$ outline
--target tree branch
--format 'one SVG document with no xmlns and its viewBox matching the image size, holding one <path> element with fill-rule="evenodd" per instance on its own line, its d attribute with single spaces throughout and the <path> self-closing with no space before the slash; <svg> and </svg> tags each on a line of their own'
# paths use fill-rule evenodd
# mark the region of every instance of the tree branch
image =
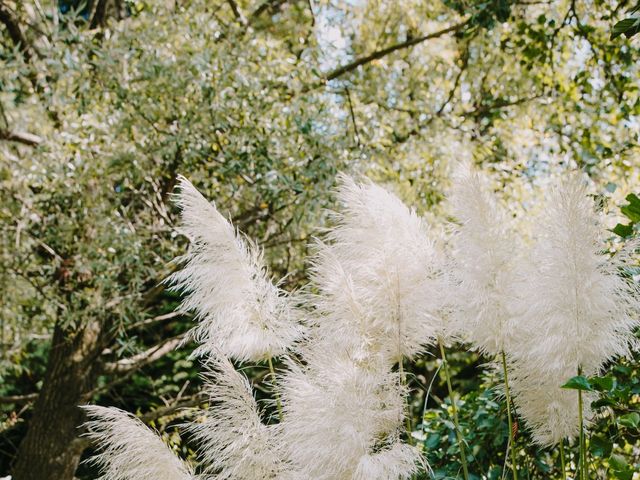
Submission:
<svg viewBox="0 0 640 480">
<path fill-rule="evenodd" d="M 149 325 L 172 319 L 183 315 L 183 312 L 177 311 L 173 311 L 168 313 L 154 317 L 145 319 L 137 322 L 127 327 L 127 330 L 133 330 L 142 327 L 148 327 Z"/>
<path fill-rule="evenodd" d="M 437 109 L 436 116 L 441 116 L 448 104 L 452 101 L 456 91 L 458 87 L 462 76 L 468 65 L 468 59 L 469 51 L 467 46 L 463 51 L 460 56 L 460 62 L 461 60 L 460 68 L 458 72 L 454 81 L 454 84 L 449 93 L 446 99 L 438 110 Z"/>
<path fill-rule="evenodd" d="M 140 420 L 147 424 L 160 418 L 174 414 L 180 410 L 201 405 L 209 400 L 204 393 L 200 392 L 190 396 L 179 400 L 171 404 L 148 412 L 140 416 Z"/>
<path fill-rule="evenodd" d="M 238 21 L 240 24 L 244 25 L 248 24 L 246 19 L 240 10 L 235 0 L 226 0 L 229 5 L 235 17 Z"/>
<path fill-rule="evenodd" d="M 30 393 L 32 394 L 18 395 L 4 396 L 0 396 L 0 404 L 16 403 L 17 404 L 28 403 L 35 400 L 39 394 L 37 393 Z"/>
<path fill-rule="evenodd" d="M 538 94 L 533 96 L 527 97 L 522 97 L 512 101 L 508 101 L 503 99 L 499 99 L 492 104 L 486 105 L 482 105 L 475 109 L 470 111 L 462 112 L 460 115 L 464 117 L 478 117 L 484 115 L 493 111 L 515 106 L 535 100 L 543 97 L 543 94 Z"/>
<path fill-rule="evenodd" d="M 414 38 L 405 41 L 374 52 L 368 55 L 355 60 L 328 73 L 325 77 L 326 81 L 330 81 L 339 77 L 373 61 L 384 57 L 396 51 L 414 46 L 428 40 L 440 37 L 449 33 L 456 32 L 460 30 L 468 24 L 470 20 L 465 21 L 443 29 L 429 34 Z"/>
<path fill-rule="evenodd" d="M 30 146 L 36 146 L 42 143 L 42 138 L 37 135 L 26 132 L 20 132 L 5 130 L 0 129 L 0 140 L 3 140 L 15 142 Z"/>
<path fill-rule="evenodd" d="M 282 4 L 288 0 L 267 0 L 259 6 L 251 13 L 249 19 L 249 23 L 251 23 L 264 13 L 267 9 L 271 8 L 275 8 Z"/>
<path fill-rule="evenodd" d="M 26 61 L 31 62 L 33 55 L 33 51 L 31 45 L 27 40 L 21 28 L 18 20 L 12 11 L 5 3 L 4 0 L 0 0 L 0 22 L 4 24 L 13 42 L 20 50 Z"/>
<path fill-rule="evenodd" d="M 355 114 L 349 89 L 345 87 L 345 90 L 347 97 L 350 114 L 353 126 L 355 138 L 356 138 L 357 146 L 360 147 L 361 145 L 360 137 L 355 116 Z"/>
<path fill-rule="evenodd" d="M 122 359 L 116 362 L 105 363 L 103 369 L 105 373 L 125 374 L 143 367 L 161 358 L 175 349 L 183 340 L 186 334 L 181 334 L 168 340 L 145 351 L 128 358 Z"/>
</svg>

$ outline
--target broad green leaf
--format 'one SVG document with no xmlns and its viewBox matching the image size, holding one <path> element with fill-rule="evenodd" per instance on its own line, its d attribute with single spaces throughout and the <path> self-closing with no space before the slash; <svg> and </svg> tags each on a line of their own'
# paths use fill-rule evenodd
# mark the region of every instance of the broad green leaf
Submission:
<svg viewBox="0 0 640 480">
<path fill-rule="evenodd" d="M 633 234 L 633 226 L 632 224 L 626 225 L 621 224 L 617 224 L 612 230 L 612 232 L 619 236 L 623 238 L 627 238 Z"/>
<path fill-rule="evenodd" d="M 624 215 L 632 221 L 632 223 L 636 223 L 640 222 L 640 198 L 634 194 L 629 194 L 626 198 L 630 205 L 623 206 L 621 209 L 622 214 Z"/>
<path fill-rule="evenodd" d="M 593 390 L 593 389 L 587 378 L 583 376 L 575 376 L 565 383 L 561 388 L 570 389 L 581 390 L 585 391 L 589 391 Z"/>
<path fill-rule="evenodd" d="M 603 436 L 593 436 L 590 440 L 589 445 L 589 449 L 592 454 L 597 457 L 607 457 L 611 454 L 613 446 L 612 441 L 607 438 Z"/>
<path fill-rule="evenodd" d="M 629 38 L 638 33 L 640 24 L 640 19 L 636 18 L 628 18 L 620 21 L 614 25 L 610 38 L 614 39 L 618 37 L 623 34 Z"/>
<path fill-rule="evenodd" d="M 609 398 L 601 398 L 591 403 L 591 407 L 595 409 L 600 408 L 606 406 L 613 406 L 617 405 L 615 401 Z"/>
<path fill-rule="evenodd" d="M 593 389 L 600 392 L 604 392 L 609 391 L 613 389 L 615 385 L 615 381 L 614 377 L 609 375 L 602 377 L 592 377 L 588 380 Z"/>
<path fill-rule="evenodd" d="M 428 437 L 428 438 L 424 445 L 429 450 L 435 449 L 439 446 L 441 437 L 439 434 L 433 434 Z"/>
<path fill-rule="evenodd" d="M 624 471 L 627 467 L 628 465 L 626 459 L 622 456 L 618 454 L 612 454 L 610 458 L 609 459 L 609 464 L 611 468 L 612 469 L 618 471 Z"/>
<path fill-rule="evenodd" d="M 618 422 L 619 424 L 629 428 L 637 428 L 640 424 L 640 415 L 636 412 L 632 412 L 619 417 Z"/>
<path fill-rule="evenodd" d="M 613 454 L 609 459 L 610 470 L 613 470 L 614 478 L 621 480 L 631 480 L 633 476 L 633 469 L 628 464 L 625 458 L 621 455 L 617 454 Z"/>
<path fill-rule="evenodd" d="M 634 473 L 631 469 L 627 469 L 623 471 L 614 471 L 614 477 L 619 480 L 632 480 L 633 478 L 633 473 Z"/>
</svg>

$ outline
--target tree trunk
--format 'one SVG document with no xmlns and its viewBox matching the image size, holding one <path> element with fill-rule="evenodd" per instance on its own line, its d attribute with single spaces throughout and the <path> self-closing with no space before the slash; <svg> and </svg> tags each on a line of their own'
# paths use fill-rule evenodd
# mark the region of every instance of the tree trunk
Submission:
<svg viewBox="0 0 640 480">
<path fill-rule="evenodd" d="M 54 331 L 52 346 L 43 385 L 35 405 L 26 435 L 19 447 L 17 459 L 12 472 L 14 480 L 72 480 L 84 448 L 84 442 L 78 441 L 79 427 L 83 421 L 83 412 L 77 406 L 88 401 L 88 397 L 95 386 L 98 373 L 97 357 L 100 353 L 100 327 L 98 323 L 94 323 L 73 334 L 57 326 Z"/>
</svg>

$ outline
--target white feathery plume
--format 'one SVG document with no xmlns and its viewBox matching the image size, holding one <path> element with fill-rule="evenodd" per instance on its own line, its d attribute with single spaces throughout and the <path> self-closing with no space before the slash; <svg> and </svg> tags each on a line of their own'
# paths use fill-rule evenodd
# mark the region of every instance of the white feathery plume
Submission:
<svg viewBox="0 0 640 480">
<path fill-rule="evenodd" d="M 306 298 L 314 308 L 311 333 L 305 345 L 297 348 L 305 366 L 291 365 L 283 380 L 284 420 L 279 427 L 292 464 L 310 478 L 332 480 L 351 480 L 355 478 L 409 478 L 421 461 L 420 452 L 398 440 L 404 416 L 404 397 L 407 391 L 400 383 L 400 375 L 391 371 L 391 366 L 403 356 L 413 356 L 432 340 L 441 323 L 436 317 L 443 305 L 442 275 L 437 249 L 420 218 L 396 197 L 372 183 L 357 184 L 350 177 L 341 176 L 338 199 L 342 207 L 334 216 L 337 225 L 326 236 L 327 243 L 319 243 L 312 267 L 312 283 L 319 292 Z"/>
<path fill-rule="evenodd" d="M 181 306 L 182 310 L 195 312 L 198 323 L 190 336 L 202 345 L 194 353 L 203 354 L 219 350 L 237 361 L 260 361 L 283 354 L 301 336 L 301 329 L 293 313 L 293 308 L 288 295 L 272 283 L 264 263 L 261 250 L 249 240 L 238 233 L 231 224 L 197 190 L 185 177 L 179 177 L 180 192 L 176 197 L 182 212 L 182 223 L 181 232 L 191 240 L 190 252 L 178 259 L 185 264 L 183 269 L 170 276 L 167 281 L 173 284 L 173 288 L 188 293 Z"/>
<path fill-rule="evenodd" d="M 390 462 L 386 467 L 394 475 L 387 477 L 380 476 L 384 470 L 380 464 L 382 452 L 386 452 L 388 443 L 398 437 L 398 431 L 404 417 L 404 390 L 399 385 L 398 374 L 387 371 L 387 364 L 379 356 L 377 365 L 372 358 L 368 364 L 357 362 L 328 345 L 314 344 L 313 351 L 304 356 L 307 366 L 291 365 L 283 380 L 284 420 L 279 426 L 288 448 L 288 456 L 291 462 L 309 477 L 320 480 L 350 480 L 366 473 L 376 471 L 379 475 L 371 478 L 409 478 L 420 460 L 420 454 L 415 448 L 405 445 L 402 449 L 398 446 L 384 457 Z"/>
<path fill-rule="evenodd" d="M 325 328 L 334 329 L 331 336 L 348 338 L 355 330 L 366 333 L 367 341 L 383 343 L 395 362 L 402 356 L 411 357 L 420 352 L 425 345 L 431 342 L 442 327 L 441 317 L 446 298 L 443 279 L 443 264 L 439 246 L 420 217 L 401 202 L 397 197 L 369 181 L 359 184 L 349 177 L 341 176 L 337 197 L 342 208 L 333 215 L 337 225 L 327 234 L 326 244 L 320 244 L 312 268 L 313 281 L 320 291 L 316 306 L 324 315 L 321 320 Z"/>
<path fill-rule="evenodd" d="M 569 379 L 578 373 L 560 370 L 552 373 L 541 374 L 536 372 L 533 365 L 529 367 L 521 364 L 510 368 L 509 379 L 513 401 L 519 414 L 526 422 L 527 429 L 531 432 L 533 440 L 538 444 L 544 446 L 549 446 L 557 444 L 565 438 L 578 437 L 580 419 L 577 404 L 577 395 L 576 390 L 559 388 Z M 583 421 L 587 426 L 592 413 L 590 406 L 595 397 L 592 393 L 584 391 L 583 396 Z"/>
<path fill-rule="evenodd" d="M 195 478 L 190 468 L 178 457 L 174 454 L 158 435 L 142 423 L 139 419 L 132 415 L 116 408 L 108 408 L 96 406 L 85 406 L 84 409 L 87 413 L 90 420 L 85 423 L 88 432 L 86 436 L 98 444 L 99 454 L 90 460 L 102 469 L 102 475 L 99 480 L 191 480 Z"/>
<path fill-rule="evenodd" d="M 236 371 L 230 361 L 220 354 L 211 354 L 206 361 L 205 391 L 211 404 L 200 421 L 189 424 L 187 430 L 191 432 L 199 446 L 198 451 L 205 473 L 214 475 L 218 480 L 247 480 L 279 478 L 282 466 L 273 428 L 263 423 L 247 377 Z"/>
<path fill-rule="evenodd" d="M 511 306 L 516 293 L 515 282 L 520 239 L 513 234 L 512 221 L 503 205 L 498 203 L 490 191 L 487 179 L 466 162 L 459 167 L 454 176 L 453 187 L 448 198 L 454 216 L 459 222 L 454 231 L 451 239 L 453 264 L 451 269 L 456 287 L 456 326 L 464 338 L 480 351 L 491 356 L 501 355 L 513 333 L 513 317 Z"/>
<path fill-rule="evenodd" d="M 550 444 L 579 433 L 578 416 L 574 415 L 576 392 L 567 392 L 559 387 L 580 371 L 587 377 L 598 373 L 605 363 L 617 357 L 628 354 L 633 330 L 639 323 L 640 300 L 636 286 L 619 274 L 627 259 L 624 254 L 611 257 L 605 254 L 604 231 L 601 215 L 596 212 L 593 200 L 588 197 L 586 187 L 577 175 L 573 175 L 545 194 L 546 202 L 533 227 L 535 243 L 531 256 L 529 269 L 523 268 L 522 288 L 525 292 L 518 321 L 522 328 L 519 341 L 511 348 L 510 355 L 513 365 L 513 388 L 517 408 L 532 429 L 535 440 L 541 444 Z"/>
<path fill-rule="evenodd" d="M 406 479 L 411 478 L 417 472 L 420 459 L 416 457 L 416 449 L 397 440 L 390 445 L 373 454 L 362 456 L 352 480 L 387 480 Z"/>
</svg>

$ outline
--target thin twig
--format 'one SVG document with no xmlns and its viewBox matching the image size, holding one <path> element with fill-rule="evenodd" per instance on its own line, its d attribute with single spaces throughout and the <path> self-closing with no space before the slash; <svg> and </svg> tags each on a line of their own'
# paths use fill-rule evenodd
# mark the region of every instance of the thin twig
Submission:
<svg viewBox="0 0 640 480">
<path fill-rule="evenodd" d="M 19 404 L 25 403 L 29 403 L 33 401 L 38 397 L 39 393 L 29 393 L 31 394 L 20 395 L 0 396 L 0 404 L 14 403 Z"/>
<path fill-rule="evenodd" d="M 348 102 L 349 109 L 352 122 L 354 130 L 355 138 L 356 138 L 357 146 L 360 147 L 361 145 L 360 137 L 357 125 L 354 111 L 351 97 L 349 89 L 345 87 L 345 90 Z"/>
<path fill-rule="evenodd" d="M 122 359 L 118 361 L 105 364 L 103 368 L 105 373 L 116 373 L 121 374 L 136 370 L 157 360 L 174 350 L 177 346 L 181 344 L 186 334 L 180 334 L 161 343 L 152 347 L 145 351 L 128 358 Z"/>
<path fill-rule="evenodd" d="M 226 0 L 229 5 L 235 17 L 238 21 L 240 23 L 243 25 L 247 25 L 247 20 L 242 13 L 239 8 L 238 5 L 235 0 Z"/>
</svg>

